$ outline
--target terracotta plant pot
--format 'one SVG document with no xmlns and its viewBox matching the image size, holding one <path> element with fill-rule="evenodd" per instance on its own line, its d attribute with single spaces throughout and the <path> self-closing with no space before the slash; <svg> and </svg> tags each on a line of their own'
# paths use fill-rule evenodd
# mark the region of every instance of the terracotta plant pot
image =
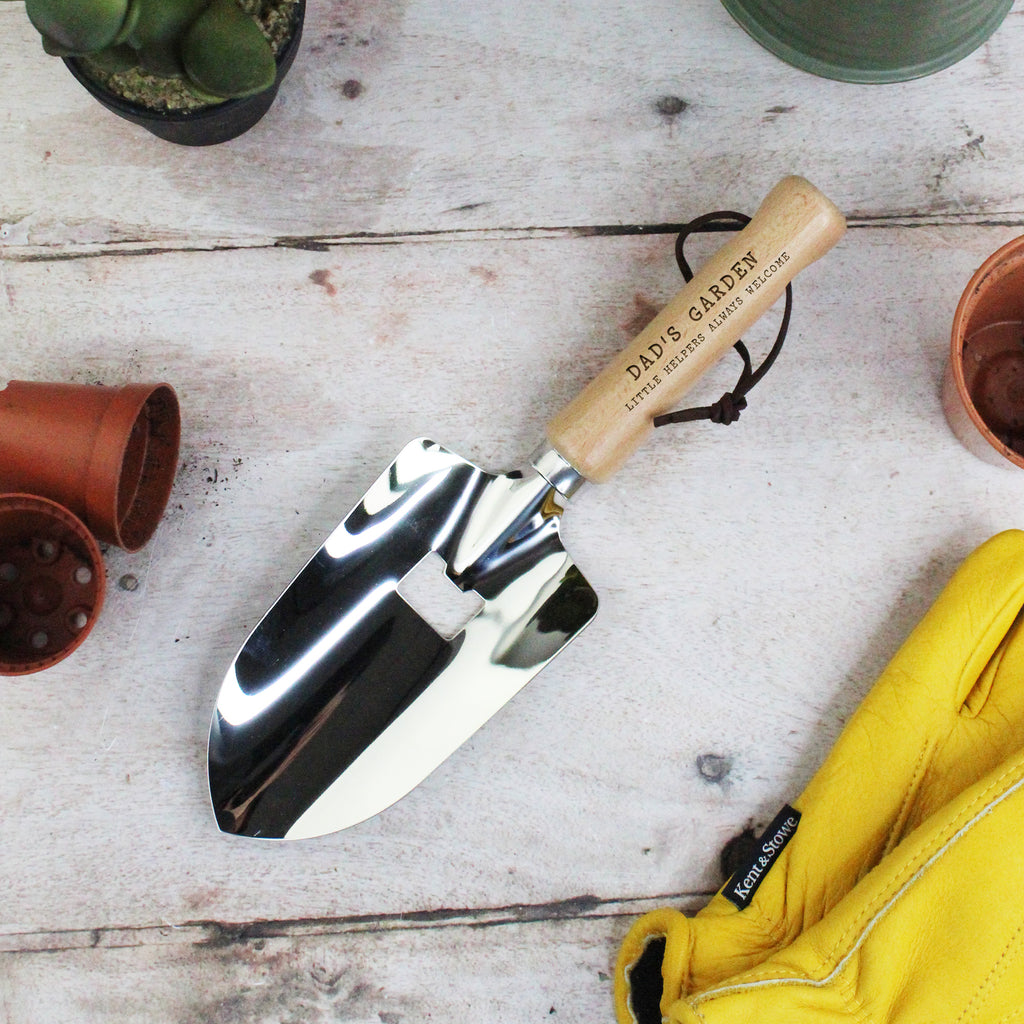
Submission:
<svg viewBox="0 0 1024 1024">
<path fill-rule="evenodd" d="M 68 510 L 45 498 L 22 494 L 0 494 L 0 675 L 22 675 L 47 669 L 73 652 L 90 632 L 100 612 L 105 592 L 105 574 L 99 548 L 85 525 Z"/>
<path fill-rule="evenodd" d="M 881 83 L 903 81 L 934 73 L 957 62 L 982 44 L 1002 22 L 1012 6 L 1012 0 L 722 0 L 723 5 L 741 26 L 764 47 L 796 67 L 824 77 L 859 83 Z"/>
<path fill-rule="evenodd" d="M 167 384 L 136 384 L 120 387 L 11 381 L 0 393 L 0 491 L 16 491 L 46 496 L 80 516 L 96 538 L 134 552 L 150 539 L 163 513 L 176 474 L 180 435 L 180 416 L 176 393 Z"/>
<path fill-rule="evenodd" d="M 158 111 L 131 102 L 106 89 L 88 76 L 81 62 L 73 57 L 65 58 L 64 62 L 72 74 L 104 107 L 126 120 L 142 127 L 163 140 L 185 146 L 208 146 L 228 141 L 241 135 L 257 124 L 272 106 L 280 87 L 298 52 L 304 23 L 305 0 L 300 0 L 295 9 L 294 27 L 291 35 L 278 54 L 276 80 L 270 88 L 252 96 L 229 100 L 193 111 Z"/>
<path fill-rule="evenodd" d="M 1024 235 L 999 249 L 982 264 L 965 289 L 954 315 L 950 357 L 943 384 L 943 409 L 954 433 L 969 450 L 986 461 L 1003 466 L 1024 468 Z"/>
</svg>

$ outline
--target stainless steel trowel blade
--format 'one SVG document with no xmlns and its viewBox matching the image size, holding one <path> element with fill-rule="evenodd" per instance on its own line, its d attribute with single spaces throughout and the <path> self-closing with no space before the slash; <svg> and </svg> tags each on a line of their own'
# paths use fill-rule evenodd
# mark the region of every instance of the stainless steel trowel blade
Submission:
<svg viewBox="0 0 1024 1024">
<path fill-rule="evenodd" d="M 340 830 L 378 813 L 413 789 L 508 701 L 591 620 L 597 608 L 597 596 L 563 548 L 559 535 L 561 495 L 535 468 L 492 476 L 430 440 L 410 442 L 306 565 L 249 636 L 230 667 L 220 691 L 209 740 L 209 784 L 218 823 L 225 832 L 261 838 L 305 838 Z M 399 583 L 431 551 L 442 557 L 450 580 L 480 596 L 481 609 L 455 637 L 443 638 L 399 593 Z"/>
</svg>

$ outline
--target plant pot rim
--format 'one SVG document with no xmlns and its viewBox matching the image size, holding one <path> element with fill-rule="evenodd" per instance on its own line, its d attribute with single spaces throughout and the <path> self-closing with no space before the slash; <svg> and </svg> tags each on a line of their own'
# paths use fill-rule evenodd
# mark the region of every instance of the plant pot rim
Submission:
<svg viewBox="0 0 1024 1024">
<path fill-rule="evenodd" d="M 177 473 L 181 428 L 180 410 L 176 392 L 168 383 L 139 383 L 110 388 L 110 403 L 98 427 L 85 490 L 86 521 L 97 535 L 128 551 L 138 551 L 149 541 L 163 516 Z M 132 455 L 137 426 L 146 426 L 141 448 Z"/>
<path fill-rule="evenodd" d="M 0 393 L 0 491 L 38 494 L 57 502 L 81 518 L 97 538 L 130 551 L 138 550 L 150 539 L 164 513 L 177 473 L 181 431 L 180 407 L 174 389 L 168 383 L 134 383 L 115 385 L 11 380 Z"/>
<path fill-rule="evenodd" d="M 837 36 L 820 44 L 800 35 L 791 24 L 787 32 L 764 11 L 774 5 L 757 0 L 721 0 L 723 6 L 739 25 L 760 45 L 793 67 L 824 78 L 856 84 L 892 84 L 921 78 L 943 70 L 959 62 L 984 43 L 999 27 L 1011 9 L 1013 0 L 990 0 L 991 8 L 984 18 L 958 37 L 949 39 L 944 49 L 931 51 L 921 50 L 916 56 L 909 54 L 903 46 L 894 47 L 893 56 L 885 59 L 855 58 L 847 52 L 851 40 Z"/>
<path fill-rule="evenodd" d="M 63 58 L 64 64 L 81 85 L 102 105 L 125 120 L 145 128 L 159 138 L 182 145 L 199 146 L 218 144 L 239 136 L 255 125 L 272 106 L 284 78 L 292 65 L 300 47 L 307 0 L 297 0 L 294 10 L 292 31 L 276 57 L 277 73 L 274 83 L 267 89 L 251 96 L 229 99 L 192 110 L 161 110 L 134 103 L 102 86 L 88 75 L 80 60 L 75 57 Z"/>
<path fill-rule="evenodd" d="M 970 422 L 991 451 L 984 449 L 979 453 L 971 444 L 967 446 L 977 454 L 999 455 L 988 460 L 1004 465 L 1008 463 L 1024 469 L 1024 456 L 1006 445 L 992 430 L 978 411 L 968 389 L 964 368 L 963 350 L 969 338 L 970 318 L 990 286 L 1016 266 L 1024 265 L 1024 234 L 1007 242 L 989 256 L 974 273 L 960 297 L 953 319 L 947 375 Z"/>
</svg>

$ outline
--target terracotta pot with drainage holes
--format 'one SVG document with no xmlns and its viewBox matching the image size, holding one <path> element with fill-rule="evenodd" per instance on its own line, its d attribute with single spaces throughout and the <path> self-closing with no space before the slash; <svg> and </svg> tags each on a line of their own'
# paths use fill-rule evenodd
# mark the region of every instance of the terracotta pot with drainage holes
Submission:
<svg viewBox="0 0 1024 1024">
<path fill-rule="evenodd" d="M 84 524 L 68 510 L 45 498 L 24 494 L 1 494 L 0 499 L 0 675 L 21 675 L 45 670 L 68 656 L 84 641 L 98 617 L 105 593 L 105 573 L 98 545 Z"/>
<path fill-rule="evenodd" d="M 944 379 L 942 397 L 943 410 L 954 433 L 967 449 L 983 460 L 1000 466 L 1024 468 L 1024 235 L 1002 246 L 981 265 L 966 287 L 954 315 L 950 355 Z"/>
<path fill-rule="evenodd" d="M 180 415 L 176 394 L 168 384 L 133 384 L 121 387 L 12 381 L 0 393 L 0 491 L 21 492 L 42 495 L 62 505 L 81 518 L 96 538 L 134 552 L 150 539 L 164 511 L 176 473 L 180 436 Z"/>
</svg>

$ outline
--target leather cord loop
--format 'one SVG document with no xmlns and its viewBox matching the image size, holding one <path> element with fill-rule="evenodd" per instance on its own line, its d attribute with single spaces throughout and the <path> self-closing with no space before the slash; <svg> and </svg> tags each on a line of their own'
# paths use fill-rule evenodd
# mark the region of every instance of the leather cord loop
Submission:
<svg viewBox="0 0 1024 1024">
<path fill-rule="evenodd" d="M 656 416 L 653 421 L 655 427 L 676 423 L 705 420 L 724 425 L 734 423 L 747 406 L 746 395 L 764 376 L 771 367 L 780 352 L 789 327 L 792 307 L 792 285 L 788 284 L 785 291 L 785 306 L 779 330 L 773 346 L 758 368 L 754 371 L 748 350 L 741 339 L 733 345 L 743 361 L 743 368 L 735 387 L 709 406 L 694 407 Z M 676 259 L 685 281 L 689 282 L 694 275 L 685 257 L 684 247 L 687 237 L 698 232 L 722 232 L 739 230 L 750 222 L 751 217 L 732 211 L 716 211 L 697 218 L 684 226 L 676 239 L 675 248 Z"/>
</svg>

